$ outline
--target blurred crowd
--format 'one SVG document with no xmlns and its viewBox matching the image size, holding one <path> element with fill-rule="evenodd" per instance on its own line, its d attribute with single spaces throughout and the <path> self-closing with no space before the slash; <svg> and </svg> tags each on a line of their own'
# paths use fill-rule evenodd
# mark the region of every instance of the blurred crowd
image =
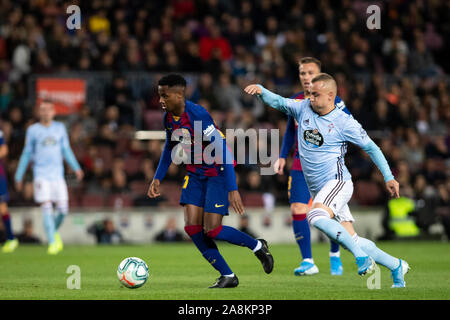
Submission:
<svg viewBox="0 0 450 320">
<path fill-rule="evenodd" d="M 287 97 L 301 90 L 298 79 L 298 62 L 301 57 L 312 56 L 321 60 L 324 72 L 332 74 L 338 82 L 338 93 L 354 116 L 366 128 L 385 154 L 405 194 L 447 213 L 450 203 L 449 125 L 450 117 L 449 72 L 450 2 L 437 0 L 349 1 L 258 0 L 173 0 L 169 1 L 111 0 L 73 1 L 39 0 L 22 1 L 0 0 L 0 94 L 1 126 L 10 149 L 6 170 L 11 182 L 21 151 L 27 126 L 35 120 L 28 82 L 30 75 L 74 72 L 110 72 L 112 81 L 104 84 L 103 109 L 98 114 L 87 103 L 77 115 L 62 119 L 68 126 L 72 147 L 86 174 L 83 184 L 70 183 L 71 206 L 109 205 L 116 207 L 131 205 L 177 205 L 179 184 L 184 174 L 182 168 L 171 166 L 166 181 L 162 200 L 150 200 L 145 195 L 159 159 L 162 141 L 154 140 L 142 142 L 132 138 L 136 129 L 163 130 L 156 86 L 159 76 L 171 71 L 189 75 L 188 98 L 210 110 L 219 128 L 247 128 L 285 129 L 286 117 L 277 111 L 271 110 L 241 91 L 247 83 L 258 82 Z M 382 178 L 365 153 L 350 147 L 346 161 L 356 183 L 354 205 L 383 205 L 387 201 Z M 282 176 L 261 176 L 257 166 L 249 164 L 237 166 L 239 185 L 246 202 L 251 205 L 262 205 L 261 197 L 252 195 L 272 192 L 279 206 L 287 203 L 287 173 Z M 66 6 L 78 4 L 81 10 L 81 30 L 66 29 Z M 22 194 L 17 194 L 11 184 L 11 206 L 32 204 L 32 187 L 30 176 Z M 149 88 L 137 94 L 129 80 L 136 73 L 148 72 L 153 75 Z M 366 25 L 368 4 L 377 4 L 381 10 L 380 29 L 369 30 Z M 136 121 L 136 111 L 142 116 Z"/>
</svg>

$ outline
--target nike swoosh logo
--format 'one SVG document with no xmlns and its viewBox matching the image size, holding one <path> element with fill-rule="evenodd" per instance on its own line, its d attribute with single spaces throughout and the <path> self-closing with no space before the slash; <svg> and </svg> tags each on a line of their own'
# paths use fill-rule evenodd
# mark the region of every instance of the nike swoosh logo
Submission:
<svg viewBox="0 0 450 320">
<path fill-rule="evenodd" d="M 222 207 L 225 205 L 221 205 L 215 204 L 215 207 L 218 208 Z"/>
</svg>

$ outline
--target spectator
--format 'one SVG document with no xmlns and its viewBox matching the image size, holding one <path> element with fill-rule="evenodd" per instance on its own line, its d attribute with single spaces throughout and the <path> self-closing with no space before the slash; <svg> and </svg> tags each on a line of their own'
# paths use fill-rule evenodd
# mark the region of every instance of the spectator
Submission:
<svg viewBox="0 0 450 320">
<path fill-rule="evenodd" d="M 22 233 L 18 234 L 17 237 L 19 243 L 24 244 L 22 243 L 33 244 L 39 244 L 42 242 L 34 235 L 33 224 L 33 223 L 31 219 L 25 219 L 23 225 L 23 229 Z"/>
<path fill-rule="evenodd" d="M 92 234 L 96 237 L 97 244 L 116 244 L 123 243 L 124 240 L 120 232 L 115 229 L 114 223 L 111 219 L 106 219 L 102 221 L 95 223 L 88 228 L 88 233 Z"/>
<path fill-rule="evenodd" d="M 158 242 L 177 242 L 184 241 L 183 233 L 177 229 L 177 225 L 176 220 L 174 217 L 169 217 L 171 218 L 168 218 L 165 226 L 163 230 L 161 231 L 155 236 L 154 240 Z"/>
</svg>

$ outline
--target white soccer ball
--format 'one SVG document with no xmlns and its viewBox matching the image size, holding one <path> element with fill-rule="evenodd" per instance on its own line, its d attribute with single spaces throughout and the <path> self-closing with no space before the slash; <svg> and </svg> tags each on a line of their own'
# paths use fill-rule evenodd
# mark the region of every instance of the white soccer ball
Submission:
<svg viewBox="0 0 450 320">
<path fill-rule="evenodd" d="M 147 265 L 142 259 L 135 257 L 128 257 L 121 262 L 118 267 L 117 272 L 117 276 L 119 280 L 125 287 L 130 288 L 139 288 L 145 284 L 149 276 L 149 270 Z"/>
</svg>

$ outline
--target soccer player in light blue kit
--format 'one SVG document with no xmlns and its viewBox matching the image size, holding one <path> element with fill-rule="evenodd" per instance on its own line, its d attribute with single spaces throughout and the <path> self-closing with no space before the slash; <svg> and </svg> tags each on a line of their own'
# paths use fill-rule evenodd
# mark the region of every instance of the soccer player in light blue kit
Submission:
<svg viewBox="0 0 450 320">
<path fill-rule="evenodd" d="M 354 143 L 366 151 L 382 173 L 388 190 L 391 196 L 399 197 L 399 184 L 394 178 L 387 162 L 379 147 L 373 142 L 358 122 L 351 116 L 336 108 L 334 101 L 336 96 L 337 88 L 335 80 L 329 74 L 321 73 L 312 79 L 311 98 L 302 100 L 284 98 L 271 92 L 260 85 L 250 85 L 243 89 L 246 93 L 260 97 L 268 105 L 293 117 L 299 125 L 298 140 L 301 162 L 306 182 L 313 198 L 312 207 L 307 215 L 308 223 L 325 233 L 330 239 L 337 242 L 346 248 L 355 256 L 359 275 L 363 275 L 372 270 L 376 262 L 388 268 L 391 272 L 393 280 L 393 287 L 405 287 L 404 275 L 408 272 L 409 267 L 406 261 L 393 257 L 376 247 L 375 243 L 367 239 L 358 236 L 353 227 L 354 220 L 347 204 L 353 194 L 353 185 L 350 174 L 344 163 L 344 159 L 348 142 Z"/>
<path fill-rule="evenodd" d="M 42 210 L 44 227 L 48 241 L 48 254 L 54 255 L 60 252 L 63 248 L 63 244 L 60 236 L 58 230 L 68 212 L 68 195 L 67 186 L 64 177 L 64 170 L 63 159 L 65 159 L 74 171 L 78 181 L 82 180 L 84 174 L 71 149 L 66 128 L 62 122 L 53 121 L 55 114 L 54 104 L 48 100 L 43 100 L 39 106 L 39 122 L 32 125 L 27 129 L 25 144 L 15 175 L 16 188 L 20 191 L 22 188 L 22 180 L 30 161 L 32 161 L 34 194 L 35 201 L 40 204 Z M 56 215 L 53 214 L 53 203 L 55 203 Z"/>
</svg>

